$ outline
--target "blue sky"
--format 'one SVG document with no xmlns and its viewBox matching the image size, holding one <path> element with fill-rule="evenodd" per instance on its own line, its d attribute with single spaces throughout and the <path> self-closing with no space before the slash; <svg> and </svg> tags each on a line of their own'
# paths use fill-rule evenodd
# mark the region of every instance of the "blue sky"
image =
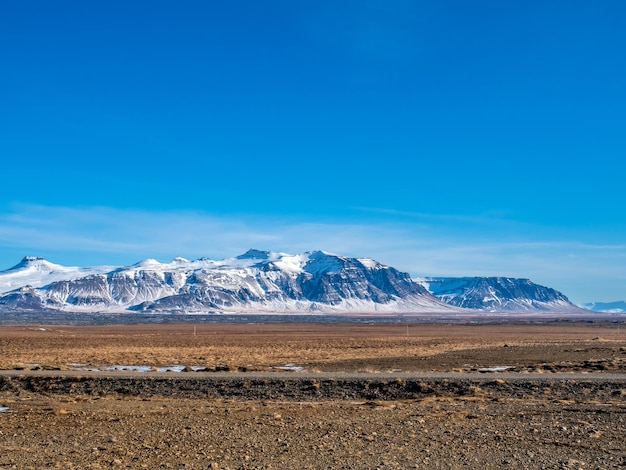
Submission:
<svg viewBox="0 0 626 470">
<path fill-rule="evenodd" d="M 620 1 L 265 1 L 213 2 L 197 1 L 4 1 L 0 7 L 0 270 L 16 264 L 24 255 L 39 255 L 67 265 L 129 264 L 150 256 L 164 261 L 176 256 L 225 258 L 254 248 L 291 252 L 321 249 L 351 256 L 369 256 L 415 275 L 499 275 L 525 277 L 560 290 L 576 302 L 626 300 L 626 228 L 624 184 L 626 147 L 626 4 Z"/>
</svg>

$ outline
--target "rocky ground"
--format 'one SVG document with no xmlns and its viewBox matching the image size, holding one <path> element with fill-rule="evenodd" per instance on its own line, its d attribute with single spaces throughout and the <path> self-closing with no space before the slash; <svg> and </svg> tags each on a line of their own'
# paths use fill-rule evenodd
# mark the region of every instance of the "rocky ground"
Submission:
<svg viewBox="0 0 626 470">
<path fill-rule="evenodd" d="M 9 411 L 0 415 L 0 468 L 58 468 L 312 468 L 569 468 L 623 468 L 626 464 L 626 448 L 623 433 L 626 428 L 626 408 L 622 399 L 601 402 L 572 400 L 558 401 L 539 399 L 492 399 L 488 397 L 434 397 L 418 400 L 372 401 L 335 400 L 329 401 L 206 400 L 194 399 L 107 397 L 66 397 L 26 394 L 4 399 Z"/>
<path fill-rule="evenodd" d="M 626 467 L 626 375 L 622 364 L 626 345 L 611 325 L 506 326 L 481 328 L 439 325 L 407 337 L 405 327 L 376 331 L 352 327 L 301 331 L 256 325 L 256 332 L 224 330 L 219 334 L 178 334 L 176 330 L 97 330 L 3 329 L 0 333 L 2 360 L 13 375 L 0 377 L 0 437 L 0 468 L 200 468 L 354 468 L 496 468 L 597 469 Z M 229 379 L 203 372 L 97 377 L 88 374 L 38 378 L 29 369 L 61 369 L 81 357 L 90 357 L 89 364 L 102 366 L 120 360 L 153 365 L 201 361 L 210 368 L 222 363 L 234 371 L 244 366 L 260 372 L 233 372 Z M 283 375 L 256 376 L 290 357 L 308 368 L 304 371 Z M 412 379 L 401 375 L 411 371 L 463 371 L 459 379 Z M 481 368 L 505 364 L 520 372 L 514 380 L 503 372 L 476 373 Z M 363 379 L 328 377 L 325 371 L 367 372 Z"/>
</svg>

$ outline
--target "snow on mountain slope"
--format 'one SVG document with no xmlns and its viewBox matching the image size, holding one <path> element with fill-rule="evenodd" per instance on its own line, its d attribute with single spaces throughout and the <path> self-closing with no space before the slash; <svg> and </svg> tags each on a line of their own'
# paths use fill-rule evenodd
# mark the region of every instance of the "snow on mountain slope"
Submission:
<svg viewBox="0 0 626 470">
<path fill-rule="evenodd" d="M 56 281 L 77 279 L 92 274 L 105 273 L 111 271 L 115 267 L 108 266 L 86 267 L 68 267 L 52 263 L 41 257 L 26 256 L 16 265 L 9 269 L 0 272 L 0 294 L 25 286 L 40 287 Z"/>
<path fill-rule="evenodd" d="M 16 266 L 0 273 L 0 305 L 6 309 L 50 309 L 79 312 L 121 312 L 134 311 L 152 313 L 260 312 L 267 313 L 467 313 L 468 309 L 486 312 L 582 312 L 559 292 L 524 279 L 497 277 L 425 278 L 414 280 L 407 274 L 368 258 L 351 258 L 320 251 L 315 251 L 293 255 L 286 253 L 250 250 L 240 256 L 218 260 L 203 258 L 191 261 L 183 258 L 175 258 L 168 262 L 147 259 L 126 267 L 67 267 L 51 263 L 42 258 L 26 257 Z"/>
<path fill-rule="evenodd" d="M 441 302 L 416 283 L 406 274 L 367 258 L 355 259 L 318 251 L 295 255 L 255 250 L 250 250 L 243 255 L 218 261 L 203 258 L 193 261 L 177 258 L 165 264 L 151 258 L 130 266 L 114 268 L 67 268 L 49 263 L 44 260 L 30 260 L 37 266 L 20 266 L 4 272 L 5 286 L 21 289 L 11 291 L 0 297 L 0 304 L 10 308 L 53 308 L 66 311 L 128 311 L 182 313 L 215 311 L 238 312 L 443 312 L 453 312 L 459 310 Z M 31 270 L 36 274 L 24 275 L 23 269 Z M 10 273 L 22 272 L 21 278 Z"/>
<path fill-rule="evenodd" d="M 461 307 L 493 312 L 500 311 L 538 311 L 573 312 L 582 311 L 582 309 L 571 303 L 565 295 L 553 289 L 535 284 L 527 279 L 499 277 L 464 277 L 456 278 L 442 277 L 440 278 L 421 278 L 415 280 L 425 287 L 437 298 L 451 305 Z"/>
<path fill-rule="evenodd" d="M 236 258 L 223 260 L 213 269 L 197 269 L 177 294 L 130 307 L 134 311 L 168 311 L 185 310 L 191 308 L 200 310 L 215 309 L 228 311 L 295 312 L 373 312 L 442 311 L 449 311 L 450 307 L 439 302 L 419 286 L 412 282 L 407 275 L 379 264 L 365 266 L 357 260 L 318 251 L 296 255 L 253 251 Z"/>
<path fill-rule="evenodd" d="M 626 301 L 617 301 L 613 302 L 595 302 L 583 304 L 582 307 L 593 311 L 611 313 L 626 313 Z"/>
</svg>

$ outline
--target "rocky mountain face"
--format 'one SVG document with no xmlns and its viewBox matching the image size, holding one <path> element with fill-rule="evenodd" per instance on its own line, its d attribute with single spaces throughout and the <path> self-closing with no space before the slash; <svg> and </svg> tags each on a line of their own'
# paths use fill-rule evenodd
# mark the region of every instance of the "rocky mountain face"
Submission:
<svg viewBox="0 0 626 470">
<path fill-rule="evenodd" d="M 459 309 L 440 301 L 406 274 L 367 258 L 350 258 L 318 251 L 295 255 L 251 250 L 239 257 L 216 261 L 205 258 L 193 261 L 180 258 L 164 263 L 149 259 L 128 267 L 71 268 L 53 264 L 39 258 L 26 258 L 16 266 L 0 273 L 0 306 L 6 309 L 49 309 L 65 311 L 104 312 L 191 313 L 225 312 L 362 313 L 453 312 Z"/>
<path fill-rule="evenodd" d="M 500 277 L 435 277 L 415 279 L 436 297 L 447 304 L 459 307 L 493 312 L 500 311 L 506 312 L 535 311 L 550 311 L 571 312 L 582 311 L 582 309 L 571 303 L 565 295 L 553 289 L 536 284 L 527 279 Z"/>
<path fill-rule="evenodd" d="M 477 312 L 549 312 L 572 313 L 584 311 L 569 301 L 565 295 L 553 289 L 535 284 L 527 279 L 496 277 L 429 278 L 413 279 L 407 274 L 368 258 L 351 258 L 318 251 L 295 255 L 253 250 L 240 256 L 221 260 L 202 258 L 192 261 L 180 257 L 164 264 L 150 258 L 131 266 L 67 267 L 51 263 L 42 258 L 26 257 L 16 266 L 0 273 L 0 309 L 19 310 L 55 310 L 69 312 L 213 313 L 225 312 L 244 313 L 376 313 L 384 314 L 405 313 L 434 313 L 455 314 Z"/>
</svg>

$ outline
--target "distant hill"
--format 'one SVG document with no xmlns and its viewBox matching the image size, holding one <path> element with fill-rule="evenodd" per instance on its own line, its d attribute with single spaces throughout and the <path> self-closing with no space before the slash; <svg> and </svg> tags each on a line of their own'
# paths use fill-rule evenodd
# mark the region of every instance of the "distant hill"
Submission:
<svg viewBox="0 0 626 470">
<path fill-rule="evenodd" d="M 588 303 L 581 305 L 586 309 L 598 312 L 615 313 L 626 313 L 626 301 L 615 301 L 613 302 L 596 302 Z"/>
</svg>

